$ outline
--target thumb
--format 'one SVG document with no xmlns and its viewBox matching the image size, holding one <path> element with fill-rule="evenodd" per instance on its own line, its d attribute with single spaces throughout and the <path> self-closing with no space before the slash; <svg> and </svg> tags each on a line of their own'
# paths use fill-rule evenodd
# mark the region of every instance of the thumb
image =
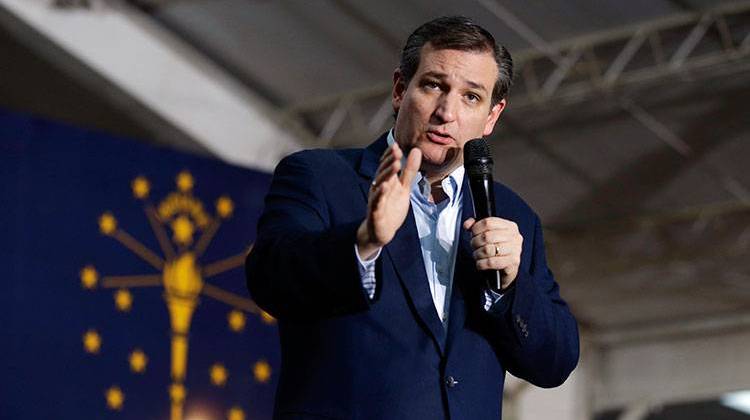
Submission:
<svg viewBox="0 0 750 420">
<path fill-rule="evenodd" d="M 414 147 L 409 153 L 407 160 L 406 166 L 401 174 L 400 181 L 403 186 L 410 187 L 412 183 L 421 164 L 422 153 L 418 148 Z"/>
<path fill-rule="evenodd" d="M 476 221 L 474 218 L 470 217 L 469 218 L 465 220 L 463 224 L 463 228 L 467 230 L 470 230 L 475 223 Z"/>
</svg>

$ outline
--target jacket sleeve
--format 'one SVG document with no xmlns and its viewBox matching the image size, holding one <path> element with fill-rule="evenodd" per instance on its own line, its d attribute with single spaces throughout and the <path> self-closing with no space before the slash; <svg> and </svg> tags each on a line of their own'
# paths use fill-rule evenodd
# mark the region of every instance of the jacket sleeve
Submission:
<svg viewBox="0 0 750 420">
<path fill-rule="evenodd" d="M 579 337 L 577 324 L 565 301 L 560 297 L 558 285 L 547 265 L 542 230 L 538 217 L 534 214 L 533 233 L 524 236 L 524 252 L 530 252 L 530 261 L 527 266 L 520 269 L 513 290 L 490 309 L 488 314 L 496 334 L 500 341 L 497 346 L 503 364 L 509 372 L 538 386 L 547 388 L 561 385 L 577 365 L 579 356 Z"/>
<path fill-rule="evenodd" d="M 321 165 L 313 165 L 309 152 L 301 152 L 283 159 L 277 166 L 258 226 L 257 239 L 246 260 L 246 280 L 251 295 L 258 305 L 276 318 L 301 318 L 310 319 L 331 316 L 365 310 L 368 306 L 358 269 L 354 247 L 358 222 L 335 226 L 331 226 L 324 192 L 313 168 Z"/>
</svg>

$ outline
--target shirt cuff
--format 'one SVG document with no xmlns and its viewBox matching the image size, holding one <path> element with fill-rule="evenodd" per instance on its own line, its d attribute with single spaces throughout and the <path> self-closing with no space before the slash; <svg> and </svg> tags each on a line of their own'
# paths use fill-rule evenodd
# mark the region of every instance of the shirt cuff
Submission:
<svg viewBox="0 0 750 420">
<path fill-rule="evenodd" d="M 381 252 L 382 248 L 379 248 L 373 257 L 367 260 L 363 260 L 358 251 L 357 245 L 355 243 L 354 248 L 356 257 L 358 261 L 358 267 L 362 285 L 370 300 L 374 299 L 376 288 L 375 264 Z"/>
<path fill-rule="evenodd" d="M 489 311 L 492 306 L 496 303 L 500 301 L 505 295 L 488 289 L 484 290 L 485 300 L 484 307 L 485 311 Z"/>
</svg>

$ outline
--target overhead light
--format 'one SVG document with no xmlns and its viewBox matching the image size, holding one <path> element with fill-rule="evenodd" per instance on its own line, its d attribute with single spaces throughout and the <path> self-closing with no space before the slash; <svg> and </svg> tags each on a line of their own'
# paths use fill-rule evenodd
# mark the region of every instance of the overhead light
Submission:
<svg viewBox="0 0 750 420">
<path fill-rule="evenodd" d="M 733 409 L 750 415 L 750 390 L 745 390 L 724 394 L 721 398 L 721 404 L 725 406 Z"/>
</svg>

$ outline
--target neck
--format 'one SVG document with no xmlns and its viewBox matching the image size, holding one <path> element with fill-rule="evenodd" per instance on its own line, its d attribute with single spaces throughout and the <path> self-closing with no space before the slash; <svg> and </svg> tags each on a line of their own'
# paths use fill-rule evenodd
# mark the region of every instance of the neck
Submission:
<svg viewBox="0 0 750 420">
<path fill-rule="evenodd" d="M 462 163 L 459 162 L 458 164 L 454 164 L 447 168 L 441 168 L 439 169 L 426 167 L 423 165 L 421 169 L 423 175 L 431 185 L 438 184 L 444 179 L 448 176 L 459 167 Z"/>
<path fill-rule="evenodd" d="M 435 203 L 439 203 L 448 198 L 447 194 L 443 191 L 442 182 L 455 168 L 453 168 L 448 171 L 432 172 L 426 171 L 428 170 L 423 171 L 423 175 L 425 179 L 426 179 L 430 186 L 430 194 L 429 201 Z"/>
<path fill-rule="evenodd" d="M 448 195 L 444 191 L 442 187 L 441 181 L 437 181 L 437 182 L 429 184 L 431 185 L 429 201 L 435 204 L 439 203 L 448 198 Z"/>
</svg>

